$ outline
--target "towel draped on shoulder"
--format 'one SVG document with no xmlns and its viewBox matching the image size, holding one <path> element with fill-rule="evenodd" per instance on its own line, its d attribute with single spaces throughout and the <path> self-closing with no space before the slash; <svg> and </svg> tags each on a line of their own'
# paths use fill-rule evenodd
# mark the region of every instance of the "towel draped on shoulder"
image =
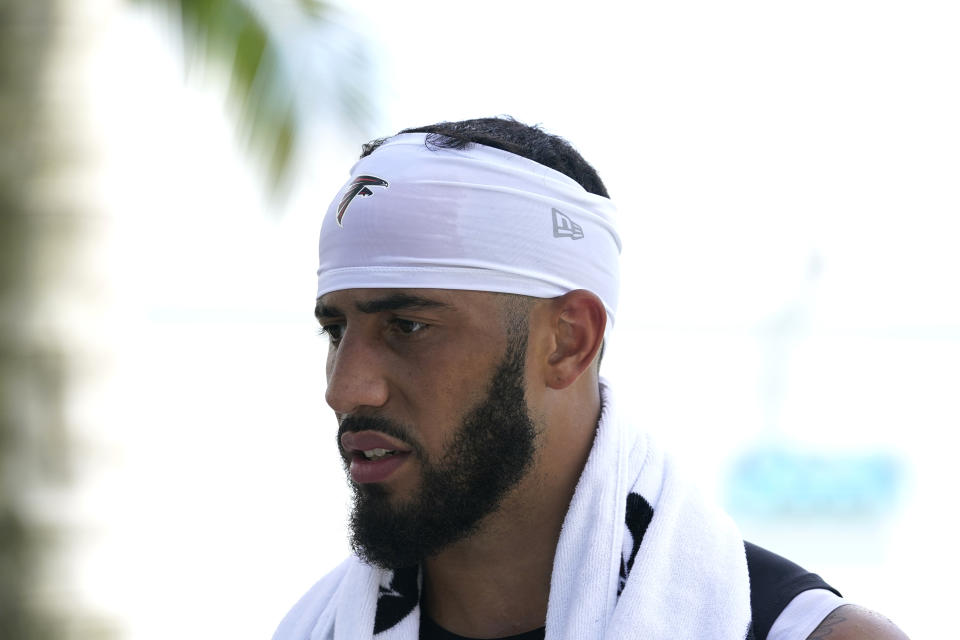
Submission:
<svg viewBox="0 0 960 640">
<path fill-rule="evenodd" d="M 579 640 L 637 638 L 652 640 L 704 639 L 743 640 L 751 636 L 750 588 L 743 539 L 730 518 L 703 498 L 695 488 L 681 477 L 671 459 L 641 430 L 619 419 L 609 384 L 601 380 L 603 408 L 593 446 L 565 518 L 554 560 L 546 624 L 546 640 Z M 421 574 L 417 566 L 389 572 L 351 557 L 318 583 L 289 612 L 274 635 L 275 640 L 415 640 L 419 637 Z"/>
</svg>

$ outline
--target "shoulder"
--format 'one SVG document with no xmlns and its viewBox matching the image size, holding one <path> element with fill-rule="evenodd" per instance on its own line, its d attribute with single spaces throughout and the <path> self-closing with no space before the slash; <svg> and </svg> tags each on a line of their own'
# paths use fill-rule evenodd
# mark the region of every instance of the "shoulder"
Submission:
<svg viewBox="0 0 960 640">
<path fill-rule="evenodd" d="M 811 589 L 825 589 L 841 595 L 816 574 L 810 572 L 789 560 L 754 544 L 744 542 L 752 597 L 756 595 L 755 603 L 773 598 L 778 600 L 782 608 L 799 593 Z"/>
<path fill-rule="evenodd" d="M 839 607 L 830 613 L 808 637 L 807 640 L 878 640 L 908 640 L 908 638 L 900 629 L 884 616 L 865 608 L 847 604 Z"/>
<path fill-rule="evenodd" d="M 798 565 L 778 555 L 746 541 L 745 548 L 750 585 L 750 600 L 753 623 L 753 631 L 757 640 L 766 640 L 776 622 L 783 626 L 781 616 L 791 603 L 801 594 L 821 593 L 834 598 L 838 602 L 842 602 L 840 594 L 816 574 L 807 571 Z M 822 617 L 837 606 L 828 604 L 825 608 L 820 608 L 818 617 L 810 618 L 817 613 L 804 610 L 807 623 L 806 630 L 813 628 Z"/>
<path fill-rule="evenodd" d="M 906 635 L 886 618 L 866 608 L 846 603 L 838 592 L 817 575 L 776 554 L 748 542 L 745 546 L 750 580 L 751 600 L 755 636 L 758 640 L 775 637 L 805 638 L 813 640 L 908 640 Z M 806 634 L 814 627 L 813 633 Z"/>
<path fill-rule="evenodd" d="M 312 586 L 300 599 L 286 615 L 278 627 L 272 640 L 299 640 L 311 637 L 313 630 L 328 607 L 351 566 L 357 561 L 352 555 Z"/>
</svg>

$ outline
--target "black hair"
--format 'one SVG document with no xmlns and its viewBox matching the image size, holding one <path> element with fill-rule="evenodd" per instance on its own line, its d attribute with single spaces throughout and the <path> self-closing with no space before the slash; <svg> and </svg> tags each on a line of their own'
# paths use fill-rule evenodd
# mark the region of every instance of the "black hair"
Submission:
<svg viewBox="0 0 960 640">
<path fill-rule="evenodd" d="M 404 129 L 399 133 L 429 133 L 427 140 L 428 147 L 462 149 L 473 143 L 493 147 L 521 156 L 565 174 L 577 182 L 588 192 L 609 198 L 608 192 L 596 171 L 565 139 L 544 131 L 537 126 L 526 125 L 509 116 L 481 118 L 454 122 L 443 122 L 426 126 Z M 390 138 L 381 138 L 363 145 L 362 158 L 372 153 Z"/>
</svg>

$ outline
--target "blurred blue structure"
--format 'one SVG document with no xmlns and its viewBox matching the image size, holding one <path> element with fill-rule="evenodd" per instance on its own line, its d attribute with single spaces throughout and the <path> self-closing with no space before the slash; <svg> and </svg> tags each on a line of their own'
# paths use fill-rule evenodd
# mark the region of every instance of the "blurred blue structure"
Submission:
<svg viewBox="0 0 960 640">
<path fill-rule="evenodd" d="M 751 447 L 732 463 L 725 489 L 727 507 L 733 515 L 757 518 L 776 518 L 792 516 L 811 516 L 821 518 L 854 518 L 882 516 L 901 502 L 906 474 L 901 460 L 890 453 L 828 453 L 798 452 L 781 443 Z"/>
</svg>

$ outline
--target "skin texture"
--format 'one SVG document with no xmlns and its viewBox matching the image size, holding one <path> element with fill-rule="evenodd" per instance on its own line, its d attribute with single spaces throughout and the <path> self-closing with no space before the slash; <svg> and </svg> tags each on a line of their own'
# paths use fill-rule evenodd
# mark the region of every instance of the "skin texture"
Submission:
<svg viewBox="0 0 960 640">
<path fill-rule="evenodd" d="M 480 638 L 513 634 L 541 627 L 545 620 L 553 556 L 564 516 L 591 446 L 600 411 L 600 402 L 596 359 L 602 342 L 606 317 L 601 301 L 588 291 L 574 291 L 555 299 L 534 301 L 530 303 L 524 375 L 526 405 L 537 430 L 535 457 L 526 474 L 470 536 L 449 545 L 423 560 L 425 608 L 436 622 L 453 633 Z M 442 459 L 466 413 L 484 400 L 488 384 L 508 346 L 504 297 L 484 292 L 404 289 L 353 289 L 326 294 L 318 303 L 318 318 L 332 339 L 327 361 L 327 401 L 341 421 L 352 416 L 383 418 L 408 426 L 418 448 L 434 459 Z M 422 466 L 414 454 L 378 488 L 399 507 L 418 495 Z M 397 306 L 398 295 L 428 303 Z"/>
<path fill-rule="evenodd" d="M 890 621 L 884 617 L 870 610 L 854 605 L 845 605 L 836 609 L 827 616 L 806 640 L 908 640 L 906 635 Z"/>
</svg>

